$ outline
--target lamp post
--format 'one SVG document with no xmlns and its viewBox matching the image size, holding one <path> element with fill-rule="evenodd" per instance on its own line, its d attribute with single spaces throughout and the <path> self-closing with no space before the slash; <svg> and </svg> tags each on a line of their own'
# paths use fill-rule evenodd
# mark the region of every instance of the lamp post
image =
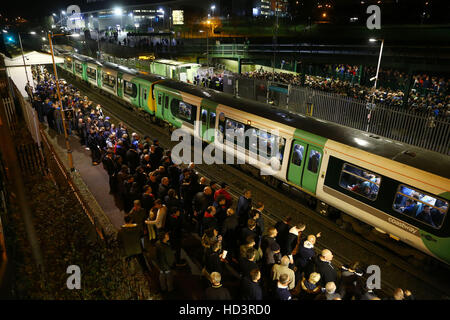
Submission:
<svg viewBox="0 0 450 320">
<path fill-rule="evenodd" d="M 273 40 L 274 45 L 273 49 L 274 53 L 273 58 L 273 71 L 272 80 L 274 80 L 276 59 L 276 45 L 277 41 L 278 25 L 278 1 L 275 1 L 275 14 L 276 18 L 275 27 L 275 32 Z"/>
<path fill-rule="evenodd" d="M 67 133 L 66 118 L 63 109 L 58 77 L 57 72 L 56 65 L 54 57 L 54 53 L 52 43 L 52 37 L 59 36 L 66 36 L 63 34 L 57 34 L 53 35 L 52 33 L 48 33 L 48 36 L 52 58 L 53 65 L 57 90 L 58 100 L 59 100 L 61 116 L 63 120 L 63 126 L 65 137 L 65 142 L 68 156 L 68 160 L 70 169 L 71 172 L 75 171 L 75 169 L 73 163 L 72 152 L 71 147 L 69 142 L 69 138 Z"/>
<path fill-rule="evenodd" d="M 384 43 L 384 39 L 376 39 L 372 38 L 368 40 L 370 41 L 368 42 L 374 42 L 381 41 L 381 44 L 380 49 L 378 62 L 376 74 L 374 83 L 372 99 L 372 104 L 370 107 L 368 118 L 367 126 L 366 131 L 369 131 L 369 127 L 371 118 L 372 111 L 374 107 L 375 95 L 377 84 L 382 55 Z"/>
</svg>

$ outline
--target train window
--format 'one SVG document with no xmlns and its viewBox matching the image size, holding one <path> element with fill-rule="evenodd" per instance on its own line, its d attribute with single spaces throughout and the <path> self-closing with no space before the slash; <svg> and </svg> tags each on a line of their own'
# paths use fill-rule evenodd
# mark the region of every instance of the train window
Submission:
<svg viewBox="0 0 450 320">
<path fill-rule="evenodd" d="M 108 73 L 104 73 L 102 74 L 103 84 L 111 88 L 114 88 L 115 86 L 115 77 L 108 74 Z"/>
<path fill-rule="evenodd" d="M 221 142 L 221 143 L 223 142 L 223 138 L 225 133 L 225 129 L 226 123 L 225 125 L 226 120 L 225 116 L 223 112 L 222 111 L 219 115 L 218 128 L 217 136 L 217 140 Z"/>
<path fill-rule="evenodd" d="M 215 128 L 215 126 L 216 114 L 214 112 L 210 112 L 209 124 L 209 128 Z"/>
<path fill-rule="evenodd" d="M 258 130 L 259 146 L 259 155 L 260 155 L 266 158 L 270 158 L 274 157 L 279 160 L 281 165 L 283 157 L 286 139 L 278 136 L 274 135 L 262 130 Z M 275 146 L 275 150 L 273 149 Z"/>
<path fill-rule="evenodd" d="M 158 95 L 158 105 L 161 105 L 162 103 L 162 95 L 160 92 Z"/>
<path fill-rule="evenodd" d="M 147 95 L 147 88 L 143 88 L 143 97 L 144 101 L 147 101 L 148 96 Z"/>
<path fill-rule="evenodd" d="M 441 227 L 448 210 L 448 202 L 414 189 L 404 185 L 400 185 L 396 194 L 393 206 L 394 210 L 427 224 L 437 229 Z"/>
<path fill-rule="evenodd" d="M 201 120 L 202 124 L 206 125 L 207 123 L 207 114 L 208 114 L 207 110 L 203 109 L 202 108 L 201 116 Z"/>
<path fill-rule="evenodd" d="M 308 169 L 310 171 L 317 174 L 319 167 L 321 155 L 320 151 L 314 150 L 316 149 L 311 149 L 309 156 Z"/>
<path fill-rule="evenodd" d="M 124 80 L 124 91 L 125 95 L 129 96 L 133 98 L 136 98 L 137 94 L 137 87 L 134 83 Z M 144 96 L 144 101 L 146 101 L 146 99 Z"/>
<path fill-rule="evenodd" d="M 186 121 L 192 123 L 195 121 L 196 113 L 196 107 L 185 102 L 177 99 L 172 99 L 171 104 L 171 111 L 174 116 L 181 118 L 181 119 Z M 168 99 L 167 95 L 166 97 L 166 101 Z"/>
<path fill-rule="evenodd" d="M 292 158 L 291 163 L 297 166 L 300 166 L 303 160 L 304 150 L 304 146 L 299 144 L 294 144 Z"/>
<path fill-rule="evenodd" d="M 82 74 L 83 70 L 83 68 L 81 64 L 77 63 L 75 63 L 75 67 L 76 73 L 81 74 Z"/>
<path fill-rule="evenodd" d="M 362 196 L 370 200 L 374 201 L 377 197 L 379 190 L 381 182 L 381 177 L 378 175 L 368 171 L 349 164 L 344 164 L 341 174 L 339 185 L 344 189 L 349 190 Z"/>
<path fill-rule="evenodd" d="M 72 62 L 67 58 L 66 57 L 65 62 L 66 68 L 72 69 Z"/>
<path fill-rule="evenodd" d="M 87 68 L 87 75 L 90 79 L 95 80 L 96 80 L 96 73 L 97 73 L 96 69 L 88 67 Z"/>
<path fill-rule="evenodd" d="M 228 119 L 226 119 L 225 128 L 225 139 L 233 143 L 238 145 L 239 141 L 244 141 L 245 126 L 244 124 L 234 120 Z"/>
</svg>

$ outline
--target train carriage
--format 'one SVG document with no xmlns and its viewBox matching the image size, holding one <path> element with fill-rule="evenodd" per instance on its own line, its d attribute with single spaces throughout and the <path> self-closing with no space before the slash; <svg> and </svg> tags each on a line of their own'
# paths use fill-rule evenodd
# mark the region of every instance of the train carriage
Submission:
<svg viewBox="0 0 450 320">
<path fill-rule="evenodd" d="M 263 178 L 278 187 L 281 182 L 349 215 L 446 263 L 450 263 L 450 224 L 448 216 L 448 203 L 450 199 L 450 169 L 448 156 L 425 150 L 310 117 L 289 113 L 261 103 L 245 99 L 237 99 L 231 95 L 152 75 L 145 75 L 132 69 L 101 61 L 101 75 L 97 69 L 97 85 L 107 92 L 151 114 L 175 128 L 183 128 L 192 135 L 216 146 L 220 150 L 227 146 L 241 159 L 252 159 L 250 165 L 260 172 L 271 172 Z M 81 59 L 74 59 L 72 73 L 87 81 L 86 66 Z M 242 144 L 236 143 L 242 132 L 247 132 Z M 260 151 L 252 138 L 256 138 L 258 145 L 264 146 L 266 151 Z M 277 144 L 278 150 L 267 152 Z M 227 136 L 227 127 L 234 134 Z M 194 127 L 195 121 L 201 121 L 198 127 Z M 63 68 L 71 69 L 68 62 Z"/>
</svg>

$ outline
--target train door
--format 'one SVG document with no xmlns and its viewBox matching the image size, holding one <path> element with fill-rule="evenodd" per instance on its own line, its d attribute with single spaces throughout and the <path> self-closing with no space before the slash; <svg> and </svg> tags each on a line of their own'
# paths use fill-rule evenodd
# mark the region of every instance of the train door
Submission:
<svg viewBox="0 0 450 320">
<path fill-rule="evenodd" d="M 214 131 L 212 132 L 208 131 L 208 129 L 214 129 L 215 127 L 216 113 L 210 110 L 203 107 L 202 106 L 201 113 L 201 127 L 199 128 L 200 132 L 200 135 L 202 139 L 209 142 L 213 142 L 214 140 Z M 205 137 L 205 133 L 206 131 L 206 135 Z"/>
<path fill-rule="evenodd" d="M 315 194 L 317 183 L 323 152 L 321 148 L 312 145 L 308 145 L 307 152 L 305 155 L 305 164 L 303 169 L 302 182 L 301 186 L 305 189 Z"/>
<path fill-rule="evenodd" d="M 145 109 L 148 109 L 148 94 L 149 90 L 148 87 L 141 85 L 140 84 L 141 91 L 140 98 L 141 96 L 140 106 Z"/>
<path fill-rule="evenodd" d="M 170 115 L 169 108 L 169 96 L 166 94 L 164 94 L 163 100 L 162 117 L 164 119 Z"/>
<path fill-rule="evenodd" d="M 123 74 L 121 73 L 117 73 L 117 94 L 119 97 L 123 97 Z"/>
<path fill-rule="evenodd" d="M 101 87 L 102 85 L 101 81 L 102 77 L 102 69 L 101 67 L 97 67 L 97 83 L 98 87 L 102 88 Z"/>
<path fill-rule="evenodd" d="M 307 144 L 304 143 L 297 140 L 293 140 L 292 146 L 289 166 L 288 173 L 288 181 L 289 181 L 297 185 L 301 186 L 302 175 L 305 162 L 305 155 L 307 148 Z"/>
</svg>

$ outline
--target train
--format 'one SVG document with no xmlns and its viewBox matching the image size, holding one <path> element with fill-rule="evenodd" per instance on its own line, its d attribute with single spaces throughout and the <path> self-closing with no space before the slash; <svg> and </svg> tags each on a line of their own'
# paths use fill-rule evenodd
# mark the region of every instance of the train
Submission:
<svg viewBox="0 0 450 320">
<path fill-rule="evenodd" d="M 76 77 L 109 94 L 147 113 L 157 121 L 165 122 L 173 128 L 182 128 L 206 143 L 231 146 L 236 156 L 245 157 L 253 156 L 260 160 L 267 156 L 249 143 L 239 144 L 224 132 L 224 128 L 238 132 L 250 130 L 259 140 L 279 148 L 271 161 L 253 161 L 250 166 L 259 173 L 276 163 L 274 174 L 262 176 L 267 183 L 279 188 L 287 186 L 318 202 L 317 210 L 324 214 L 336 209 L 376 230 L 425 253 L 445 263 L 450 265 L 450 221 L 448 217 L 448 204 L 450 200 L 450 167 L 449 156 L 426 150 L 361 131 L 311 117 L 292 113 L 260 102 L 236 97 L 232 95 L 138 71 L 127 67 L 64 51 L 64 63 L 59 66 Z M 201 121 L 201 126 L 195 128 L 194 121 Z M 277 135 L 267 132 L 277 129 Z"/>
</svg>

